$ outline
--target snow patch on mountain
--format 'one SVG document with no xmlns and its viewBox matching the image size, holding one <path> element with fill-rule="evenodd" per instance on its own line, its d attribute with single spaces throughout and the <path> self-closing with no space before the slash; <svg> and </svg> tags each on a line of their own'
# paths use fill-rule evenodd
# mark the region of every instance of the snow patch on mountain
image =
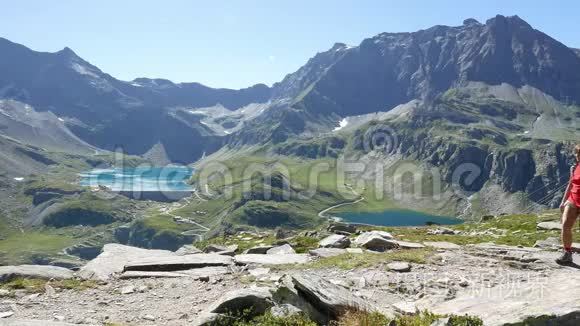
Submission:
<svg viewBox="0 0 580 326">
<path fill-rule="evenodd" d="M 333 129 L 333 131 L 337 131 L 342 129 L 348 125 L 348 121 L 347 118 L 343 118 L 339 123 L 339 127 L 338 125 L 337 127 Z"/>
<path fill-rule="evenodd" d="M 89 76 L 93 78 L 99 78 L 99 76 L 88 68 L 78 63 L 72 63 L 71 66 L 71 68 L 80 74 L 83 75 Z"/>
</svg>

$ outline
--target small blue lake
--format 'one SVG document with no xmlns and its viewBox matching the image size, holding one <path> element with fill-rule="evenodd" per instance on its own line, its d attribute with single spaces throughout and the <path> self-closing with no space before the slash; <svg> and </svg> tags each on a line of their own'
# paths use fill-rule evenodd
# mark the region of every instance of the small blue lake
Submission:
<svg viewBox="0 0 580 326">
<path fill-rule="evenodd" d="M 79 183 L 83 186 L 92 186 L 90 187 L 104 186 L 114 191 L 191 191 L 192 187 L 185 182 L 192 176 L 193 169 L 182 166 L 168 166 L 166 167 L 147 167 L 116 169 L 97 169 L 79 174 L 81 179 Z"/>
<path fill-rule="evenodd" d="M 381 212 L 359 212 L 341 213 L 336 215 L 346 222 L 357 223 L 381 226 L 422 226 L 430 224 L 448 225 L 459 224 L 463 223 L 463 221 L 456 218 L 433 215 L 411 210 L 389 210 Z"/>
</svg>

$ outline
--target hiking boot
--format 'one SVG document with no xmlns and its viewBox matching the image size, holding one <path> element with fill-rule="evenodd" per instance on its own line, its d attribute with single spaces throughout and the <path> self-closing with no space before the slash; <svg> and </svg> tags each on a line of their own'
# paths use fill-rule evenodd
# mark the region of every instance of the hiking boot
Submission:
<svg viewBox="0 0 580 326">
<path fill-rule="evenodd" d="M 564 252 L 560 257 L 556 259 L 556 263 L 562 265 L 569 265 L 573 263 L 572 252 Z"/>
</svg>

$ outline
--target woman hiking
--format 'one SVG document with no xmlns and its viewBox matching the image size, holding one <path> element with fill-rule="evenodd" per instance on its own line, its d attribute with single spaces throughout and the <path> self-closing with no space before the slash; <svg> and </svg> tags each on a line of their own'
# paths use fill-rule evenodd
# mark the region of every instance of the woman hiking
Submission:
<svg viewBox="0 0 580 326">
<path fill-rule="evenodd" d="M 568 265 L 573 263 L 572 252 L 572 229 L 575 222 L 580 211 L 580 144 L 575 146 L 574 152 L 576 160 L 575 164 L 571 169 L 570 176 L 570 180 L 563 197 L 560 207 L 562 214 L 561 220 L 562 224 L 561 238 L 564 251 L 560 257 L 556 259 L 557 264 Z"/>
</svg>

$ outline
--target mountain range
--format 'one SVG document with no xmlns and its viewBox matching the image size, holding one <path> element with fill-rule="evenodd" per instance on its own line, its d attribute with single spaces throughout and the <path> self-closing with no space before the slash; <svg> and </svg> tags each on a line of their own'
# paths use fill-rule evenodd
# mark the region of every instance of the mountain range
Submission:
<svg viewBox="0 0 580 326">
<path fill-rule="evenodd" d="M 580 134 L 580 50 L 569 47 L 534 28 L 517 16 L 507 17 L 499 15 L 483 23 L 468 18 L 461 26 L 437 26 L 415 32 L 383 33 L 364 40 L 357 47 L 338 43 L 328 50 L 315 55 L 302 67 L 271 87 L 261 84 L 238 90 L 210 88 L 198 83 L 176 83 L 162 79 L 139 78 L 122 82 L 85 61 L 68 48 L 54 53 L 37 52 L 0 38 L 0 135 L 40 151 L 88 153 L 118 149 L 159 162 L 194 163 L 206 155 L 256 148 L 262 153 L 311 159 L 344 156 L 375 162 L 392 158 L 411 160 L 443 169 L 443 180 L 451 185 L 454 170 L 463 163 L 474 163 L 481 170 L 476 180 L 462 187 L 469 192 L 501 194 L 525 193 L 535 203 L 553 205 L 559 199 L 549 191 L 566 181 L 572 159 L 565 151 Z M 397 143 L 387 150 L 364 145 L 386 126 L 396 132 Z M 515 210 L 517 206 L 511 202 L 501 207 L 482 207 L 488 211 Z M 466 204 L 457 202 L 451 210 L 460 212 Z M 368 150 L 380 153 L 379 157 L 370 158 Z"/>
</svg>

